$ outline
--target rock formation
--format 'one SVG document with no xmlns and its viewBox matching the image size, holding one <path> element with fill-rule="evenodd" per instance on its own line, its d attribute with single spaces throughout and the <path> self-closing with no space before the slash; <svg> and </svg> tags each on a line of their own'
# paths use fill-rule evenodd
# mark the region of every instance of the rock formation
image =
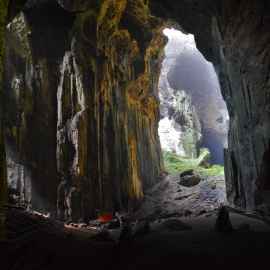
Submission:
<svg viewBox="0 0 270 270">
<path fill-rule="evenodd" d="M 229 202 L 233 205 L 240 207 L 254 210 L 261 204 L 270 204 L 267 198 L 269 194 L 269 140 L 270 136 L 269 129 L 269 65 L 270 61 L 269 48 L 269 40 L 270 36 L 268 31 L 270 23 L 269 17 L 270 5 L 269 1 L 223 1 L 221 6 L 218 7 L 218 12 L 216 16 L 212 18 L 212 31 L 215 42 L 215 59 L 216 69 L 218 70 L 223 92 L 230 114 L 230 123 L 228 151 L 226 151 L 225 168 L 226 174 L 227 194 Z"/>
<path fill-rule="evenodd" d="M 4 51 L 4 43 L 5 21 L 7 13 L 8 7 L 8 1 L 1 1 L 0 6 L 0 239 L 4 238 L 5 232 L 4 223 L 5 225 L 5 216 L 4 205 L 7 199 L 7 190 L 6 173 L 5 150 L 4 143 L 3 120 L 3 84 L 3 65 L 4 59 L 3 61 Z"/>
<path fill-rule="evenodd" d="M 5 103 L 6 120 L 5 133 L 9 164 L 16 169 L 18 189 L 31 183 L 31 195 L 24 194 L 25 201 L 30 201 L 34 208 L 45 211 L 56 212 L 58 186 L 63 180 L 67 185 L 67 198 L 72 198 L 67 210 L 77 209 L 84 218 L 91 217 L 96 209 L 116 210 L 122 208 L 133 208 L 142 197 L 145 189 L 153 184 L 161 173 L 162 164 L 158 134 L 159 107 L 157 85 L 165 41 L 161 31 L 169 19 L 176 21 L 185 31 L 195 34 L 198 49 L 214 64 L 220 80 L 222 90 L 230 115 L 229 143 L 225 161 L 228 198 L 230 203 L 243 208 L 254 209 L 267 202 L 269 186 L 269 88 L 269 16 L 270 6 L 269 1 L 245 0 L 200 1 L 122 0 L 87 1 L 47 0 L 29 0 L 25 6 L 23 1 L 11 1 L 9 21 L 11 30 L 7 29 L 6 41 L 13 40 L 9 45 L 5 60 Z M 0 155 L 1 205 L 5 194 L 5 155 L 3 140 L 2 124 L 0 130 Z M 1 1 L 0 8 L 1 72 L 3 59 L 3 29 L 8 1 Z M 24 7 L 24 17 L 12 18 Z"/>
<path fill-rule="evenodd" d="M 6 79 L 7 107 L 6 143 L 8 150 L 8 181 L 21 195 L 21 200 L 40 211 L 47 211 L 71 218 L 75 216 L 87 219 L 95 215 L 97 208 L 109 211 L 131 208 L 143 197 L 144 189 L 152 185 L 160 175 L 163 168 L 157 131 L 159 110 L 157 86 L 162 56 L 162 50 L 165 39 L 161 34 L 162 21 L 150 15 L 150 11 L 144 1 L 104 1 L 101 6 L 95 5 L 75 15 L 69 11 L 70 7 L 63 2 L 59 5 L 52 1 L 35 2 L 29 1 L 23 13 L 16 16 L 7 26 L 7 40 L 9 44 L 6 56 Z M 65 194 L 57 198 L 57 193 Z M 50 16 L 50 22 L 45 21 Z M 56 210 L 56 204 L 61 208 Z M 64 191 L 60 192 L 63 185 Z"/>
</svg>

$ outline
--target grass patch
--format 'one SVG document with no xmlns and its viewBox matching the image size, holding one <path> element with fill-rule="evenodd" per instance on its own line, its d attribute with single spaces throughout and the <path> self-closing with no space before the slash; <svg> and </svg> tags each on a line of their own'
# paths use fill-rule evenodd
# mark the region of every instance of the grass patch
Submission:
<svg viewBox="0 0 270 270">
<path fill-rule="evenodd" d="M 182 172 L 186 170 L 192 169 L 194 170 L 198 173 L 203 176 L 223 176 L 224 174 L 224 166 L 218 165 L 213 165 L 205 166 L 205 162 L 202 161 L 206 161 L 210 159 L 210 153 L 208 149 L 204 148 L 202 149 L 201 149 L 199 157 L 195 159 L 187 158 L 179 156 L 176 154 L 171 152 L 165 151 L 163 153 L 165 168 L 170 174 L 174 174 Z"/>
<path fill-rule="evenodd" d="M 209 168 L 198 167 L 196 170 L 199 171 L 197 172 L 203 176 L 224 176 L 224 166 L 218 165 L 213 165 Z"/>
</svg>

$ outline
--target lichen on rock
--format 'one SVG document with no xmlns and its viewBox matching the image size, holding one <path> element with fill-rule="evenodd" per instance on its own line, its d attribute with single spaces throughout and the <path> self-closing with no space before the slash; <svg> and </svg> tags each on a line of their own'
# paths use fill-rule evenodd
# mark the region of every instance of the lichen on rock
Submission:
<svg viewBox="0 0 270 270">
<path fill-rule="evenodd" d="M 10 152 L 9 157 L 17 157 L 10 161 L 10 176 L 13 184 L 18 174 L 14 172 L 22 166 L 31 184 L 29 203 L 35 209 L 57 213 L 63 218 L 82 218 L 86 220 L 96 215 L 97 210 L 104 211 L 126 210 L 131 209 L 142 199 L 145 189 L 157 181 L 163 169 L 163 165 L 157 130 L 159 115 L 159 105 L 157 86 L 165 38 L 162 34 L 163 21 L 151 16 L 147 1 L 118 1 L 106 0 L 87 4 L 80 2 L 75 5 L 68 1 L 59 1 L 59 5 L 48 1 L 40 3 L 29 1 L 25 8 L 23 17 L 17 16 L 8 27 L 8 40 L 12 45 L 7 56 L 8 70 L 7 77 L 8 101 L 17 105 L 8 111 L 9 117 L 6 134 Z M 43 23 L 49 11 L 52 15 L 50 23 Z M 49 40 L 47 46 L 40 48 L 45 39 Z M 15 64 L 20 60 L 20 65 Z M 64 22 L 58 19 L 63 18 Z"/>
</svg>

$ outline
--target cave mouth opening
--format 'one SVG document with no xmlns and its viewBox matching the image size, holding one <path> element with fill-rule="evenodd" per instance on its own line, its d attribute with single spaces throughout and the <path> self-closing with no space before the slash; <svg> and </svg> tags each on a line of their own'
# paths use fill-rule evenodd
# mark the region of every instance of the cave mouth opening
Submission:
<svg viewBox="0 0 270 270">
<path fill-rule="evenodd" d="M 158 131 L 165 164 L 165 169 L 171 174 L 194 168 L 207 175 L 214 176 L 224 176 L 224 148 L 227 148 L 229 117 L 225 101 L 222 96 L 219 81 L 216 73 L 212 64 L 206 60 L 197 48 L 194 36 L 191 34 L 186 34 L 174 28 L 166 28 L 162 31 L 168 40 L 164 50 L 164 56 L 159 81 L 160 114 L 159 129 Z"/>
</svg>

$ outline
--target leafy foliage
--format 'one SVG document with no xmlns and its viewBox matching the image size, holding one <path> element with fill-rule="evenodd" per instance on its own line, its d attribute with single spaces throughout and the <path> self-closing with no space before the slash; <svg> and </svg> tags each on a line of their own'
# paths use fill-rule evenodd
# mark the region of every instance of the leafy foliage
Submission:
<svg viewBox="0 0 270 270">
<path fill-rule="evenodd" d="M 173 174 L 185 171 L 186 170 L 192 169 L 203 176 L 219 176 L 224 175 L 224 167 L 220 165 L 206 165 L 207 161 L 210 157 L 210 153 L 208 149 L 204 148 L 202 149 L 201 149 L 199 157 L 195 159 L 187 158 L 179 156 L 176 154 L 171 152 L 165 151 L 163 153 L 165 168 L 170 174 Z M 201 162 L 205 160 L 206 161 L 205 163 Z"/>
</svg>

